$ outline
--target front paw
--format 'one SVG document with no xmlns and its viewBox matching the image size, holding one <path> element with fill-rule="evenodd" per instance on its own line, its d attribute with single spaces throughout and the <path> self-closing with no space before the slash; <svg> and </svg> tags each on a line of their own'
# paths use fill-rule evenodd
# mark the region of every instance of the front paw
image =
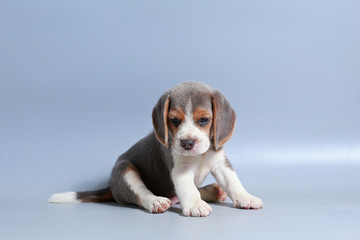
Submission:
<svg viewBox="0 0 360 240">
<path fill-rule="evenodd" d="M 145 209 L 149 210 L 149 212 L 154 213 L 162 213 L 166 211 L 170 206 L 171 202 L 168 198 L 162 197 L 153 197 L 147 202 L 143 205 Z"/>
<path fill-rule="evenodd" d="M 206 202 L 200 199 L 188 204 L 183 207 L 183 214 L 184 216 L 201 217 L 205 217 L 209 215 L 211 213 L 212 209 Z"/>
<path fill-rule="evenodd" d="M 258 198 L 248 193 L 244 193 L 242 194 L 238 194 L 234 200 L 234 203 L 235 207 L 245 209 L 259 209 L 263 208 L 263 203 L 260 198 Z"/>
</svg>

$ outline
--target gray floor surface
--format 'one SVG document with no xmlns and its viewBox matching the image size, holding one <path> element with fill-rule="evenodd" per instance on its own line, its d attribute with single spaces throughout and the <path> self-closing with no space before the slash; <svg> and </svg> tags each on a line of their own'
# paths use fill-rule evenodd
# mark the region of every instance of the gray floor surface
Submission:
<svg viewBox="0 0 360 240">
<path fill-rule="evenodd" d="M 246 166 L 236 170 L 248 191 L 262 198 L 266 207 L 261 210 L 242 210 L 233 208 L 231 202 L 227 200 L 223 203 L 211 204 L 213 211 L 210 216 L 203 218 L 191 218 L 181 216 L 181 210 L 179 205 L 175 205 L 163 214 L 151 214 L 134 206 L 127 206 L 115 204 L 50 204 L 45 201 L 49 194 L 48 189 L 37 195 L 29 195 L 23 196 L 15 191 L 9 195 L 1 198 L 0 211 L 0 239 L 160 239 L 313 239 L 360 239 L 360 186 L 359 165 L 334 165 L 309 164 L 305 165 Z M 211 178 L 206 182 L 212 182 Z"/>
<path fill-rule="evenodd" d="M 152 1 L 34 1 L 0 1 L 0 240 L 105 239 L 218 239 L 230 240 L 246 239 L 321 239 L 360 239 L 360 67 L 360 1 L 310 1 L 168 1 L 164 0 Z M 189 218 L 181 216 L 178 204 L 165 213 L 153 215 L 137 207 L 114 204 L 50 204 L 46 201 L 52 193 L 76 190 L 89 190 L 105 185 L 117 157 L 152 130 L 151 111 L 164 90 L 188 80 L 202 81 L 223 92 L 237 112 L 237 126 L 234 134 L 226 146 L 228 156 L 244 185 L 250 193 L 262 198 L 265 205 L 263 210 L 241 210 L 233 208 L 231 202 L 212 204 L 213 213 L 205 218 Z"/>
</svg>

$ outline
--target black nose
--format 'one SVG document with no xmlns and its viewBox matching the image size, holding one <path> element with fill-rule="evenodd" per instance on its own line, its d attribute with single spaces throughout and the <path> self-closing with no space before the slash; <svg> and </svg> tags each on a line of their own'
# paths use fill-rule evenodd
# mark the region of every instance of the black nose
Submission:
<svg viewBox="0 0 360 240">
<path fill-rule="evenodd" d="M 185 150 L 191 150 L 195 144 L 195 140 L 182 140 L 180 141 L 182 146 Z"/>
</svg>

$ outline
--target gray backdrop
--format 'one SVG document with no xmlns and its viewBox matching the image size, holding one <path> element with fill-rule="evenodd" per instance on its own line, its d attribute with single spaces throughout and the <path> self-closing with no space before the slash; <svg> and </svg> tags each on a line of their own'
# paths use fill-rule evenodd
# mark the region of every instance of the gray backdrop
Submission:
<svg viewBox="0 0 360 240">
<path fill-rule="evenodd" d="M 30 201 L 44 204 L 50 193 L 69 190 L 83 190 L 104 186 L 117 156 L 152 130 L 151 115 L 152 108 L 163 91 L 183 81 L 202 81 L 220 90 L 228 97 L 238 116 L 236 131 L 227 145 L 227 154 L 237 170 L 242 166 L 308 166 L 314 164 L 326 165 L 330 164 L 356 166 L 360 161 L 360 1 L 354 1 L 125 1 L 2 1 L 0 6 L 0 181 L 2 202 L 21 204 Z M 248 177 L 254 189 L 262 182 Z"/>
</svg>

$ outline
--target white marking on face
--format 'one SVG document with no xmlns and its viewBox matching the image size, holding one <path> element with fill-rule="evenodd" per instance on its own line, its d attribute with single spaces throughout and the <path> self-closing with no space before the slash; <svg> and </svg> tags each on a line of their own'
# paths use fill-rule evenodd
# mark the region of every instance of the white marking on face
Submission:
<svg viewBox="0 0 360 240">
<path fill-rule="evenodd" d="M 202 154 L 208 150 L 210 146 L 210 142 L 209 138 L 206 133 L 199 128 L 194 121 L 193 117 L 192 106 L 191 100 L 190 99 L 186 106 L 185 111 L 185 119 L 183 123 L 179 127 L 178 131 L 174 137 L 175 142 L 174 147 L 174 151 L 178 153 L 186 156 L 190 156 Z M 195 144 L 193 148 L 189 150 L 184 149 L 181 144 L 181 140 L 194 140 Z"/>
</svg>

